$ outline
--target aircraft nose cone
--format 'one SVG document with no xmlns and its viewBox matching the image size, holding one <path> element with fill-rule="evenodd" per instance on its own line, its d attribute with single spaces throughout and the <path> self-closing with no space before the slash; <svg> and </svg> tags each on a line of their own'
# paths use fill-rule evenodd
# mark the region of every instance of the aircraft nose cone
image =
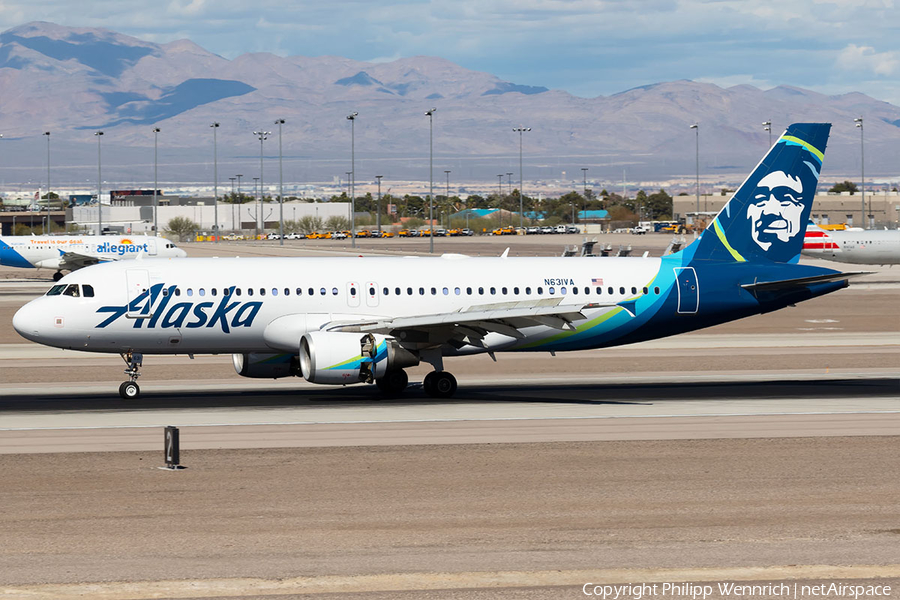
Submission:
<svg viewBox="0 0 900 600">
<path fill-rule="evenodd" d="M 42 311 L 34 306 L 35 302 L 32 301 L 20 308 L 13 317 L 12 321 L 13 327 L 19 335 L 31 341 L 41 342 L 41 316 Z"/>
</svg>

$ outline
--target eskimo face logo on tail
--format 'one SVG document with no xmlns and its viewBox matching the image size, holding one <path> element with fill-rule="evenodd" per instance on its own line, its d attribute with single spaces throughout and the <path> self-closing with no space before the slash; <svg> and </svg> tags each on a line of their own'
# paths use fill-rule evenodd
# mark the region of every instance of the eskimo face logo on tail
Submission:
<svg viewBox="0 0 900 600">
<path fill-rule="evenodd" d="M 758 182 L 750 204 L 747 209 L 747 217 L 751 223 L 751 237 L 756 244 L 766 251 L 775 243 L 786 243 L 800 232 L 803 212 L 803 183 L 799 177 L 793 177 L 782 171 L 775 171 L 765 176 Z"/>
<path fill-rule="evenodd" d="M 244 302 L 234 300 L 234 286 L 223 291 L 223 296 L 217 301 L 185 302 L 177 301 L 170 306 L 172 299 L 179 300 L 175 295 L 176 286 L 166 286 L 162 284 L 157 284 L 139 295 L 128 304 L 120 306 L 103 306 L 97 309 L 98 314 L 110 314 L 94 328 L 105 328 L 126 315 L 138 317 L 133 319 L 133 328 L 212 328 L 219 327 L 226 334 L 236 328 L 251 327 L 262 306 L 262 301 Z"/>
</svg>

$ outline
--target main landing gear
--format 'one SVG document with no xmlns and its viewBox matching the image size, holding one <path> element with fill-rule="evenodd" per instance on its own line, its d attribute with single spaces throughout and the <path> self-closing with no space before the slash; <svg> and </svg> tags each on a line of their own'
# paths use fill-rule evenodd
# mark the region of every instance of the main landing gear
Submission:
<svg viewBox="0 0 900 600">
<path fill-rule="evenodd" d="M 408 376 L 404 370 L 398 369 L 386 373 L 382 378 L 376 379 L 375 383 L 379 390 L 386 394 L 395 395 L 402 393 L 408 385 Z"/>
<path fill-rule="evenodd" d="M 457 379 L 449 372 L 436 370 L 428 374 L 423 381 L 423 387 L 425 391 L 429 396 L 437 398 L 449 398 L 453 396 L 457 389 Z"/>
<path fill-rule="evenodd" d="M 142 364 L 143 354 L 135 352 L 120 353 L 128 368 L 123 372 L 129 377 L 129 381 L 123 382 L 119 388 L 119 393 L 122 398 L 127 400 L 136 399 L 140 394 L 140 389 L 136 381 L 140 375 L 139 369 Z"/>
<path fill-rule="evenodd" d="M 423 381 L 423 388 L 427 395 L 436 398 L 451 398 L 457 390 L 457 379 L 450 373 L 439 369 L 428 374 Z M 400 395 L 408 385 L 408 377 L 404 370 L 400 369 L 387 372 L 384 376 L 375 380 L 375 384 L 381 392 L 387 395 Z"/>
</svg>

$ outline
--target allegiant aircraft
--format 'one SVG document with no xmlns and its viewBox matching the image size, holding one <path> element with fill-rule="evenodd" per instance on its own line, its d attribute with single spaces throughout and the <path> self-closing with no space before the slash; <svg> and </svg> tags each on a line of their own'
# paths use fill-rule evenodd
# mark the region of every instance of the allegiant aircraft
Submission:
<svg viewBox="0 0 900 600">
<path fill-rule="evenodd" d="M 399 394 L 409 383 L 404 369 L 425 362 L 435 369 L 424 378 L 423 390 L 433 397 L 451 397 L 458 381 L 444 367 L 444 360 L 455 356 L 501 352 L 556 352 L 615 346 L 678 334 L 782 308 L 844 288 L 853 274 L 798 263 L 830 128 L 829 124 L 795 124 L 788 128 L 697 241 L 680 252 L 662 257 L 585 258 L 477 257 L 446 255 L 439 257 L 216 258 L 100 264 L 69 275 L 16 313 L 12 325 L 26 339 L 59 348 L 121 354 L 128 368 L 119 392 L 126 399 L 141 393 L 136 382 L 144 354 L 232 353 L 236 371 L 244 377 L 271 378 L 301 375 L 310 382 L 324 384 L 375 383 L 384 394 Z"/>
<path fill-rule="evenodd" d="M 7 236 L 0 238 L 0 265 L 23 268 L 54 269 L 53 281 L 59 281 L 63 276 L 62 271 L 72 271 L 102 262 L 151 257 L 168 258 L 185 257 L 186 253 L 171 242 L 163 238 L 147 236 Z"/>
</svg>

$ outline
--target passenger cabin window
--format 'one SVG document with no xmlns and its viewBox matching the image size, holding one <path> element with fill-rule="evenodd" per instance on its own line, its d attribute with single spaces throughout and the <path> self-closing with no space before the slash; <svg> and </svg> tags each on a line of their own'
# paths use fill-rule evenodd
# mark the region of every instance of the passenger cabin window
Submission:
<svg viewBox="0 0 900 600">
<path fill-rule="evenodd" d="M 660 288 L 658 287 L 654 287 L 654 293 L 657 295 L 659 295 L 660 291 Z"/>
</svg>

